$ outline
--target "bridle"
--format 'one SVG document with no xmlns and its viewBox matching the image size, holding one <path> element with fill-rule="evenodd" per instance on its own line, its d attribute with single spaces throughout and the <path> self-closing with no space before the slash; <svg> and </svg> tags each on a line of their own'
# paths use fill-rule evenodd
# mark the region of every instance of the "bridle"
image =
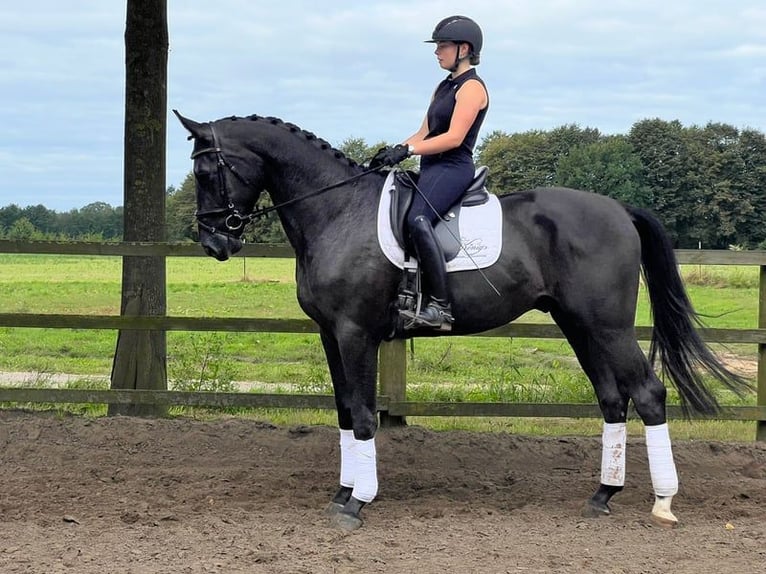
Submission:
<svg viewBox="0 0 766 574">
<path fill-rule="evenodd" d="M 225 235 L 240 234 L 244 227 L 258 218 L 285 206 L 319 195 L 330 190 L 355 181 L 370 173 L 378 171 L 385 166 L 380 166 L 366 169 L 355 175 L 343 180 L 316 190 L 303 196 L 291 199 L 276 205 L 255 209 L 248 214 L 242 214 L 235 206 L 229 195 L 226 183 L 226 168 L 247 187 L 252 187 L 251 182 L 237 170 L 235 166 L 225 157 L 223 150 L 218 144 L 214 125 L 210 124 L 212 146 L 192 152 L 191 156 L 193 160 L 203 155 L 215 153 L 217 160 L 217 174 L 220 190 L 226 206 L 202 211 L 196 210 L 195 215 L 199 227 L 212 234 L 221 233 Z M 203 217 L 225 215 L 224 223 L 226 230 L 219 229 L 204 222 Z"/>
<path fill-rule="evenodd" d="M 190 155 L 193 160 L 203 155 L 215 153 L 217 160 L 217 177 L 221 194 L 226 204 L 224 207 L 201 211 L 197 210 L 195 214 L 198 226 L 212 234 L 219 232 L 228 235 L 242 230 L 245 225 L 253 221 L 257 216 L 255 212 L 243 216 L 236 207 L 229 196 L 225 169 L 227 169 L 245 185 L 251 187 L 250 181 L 239 172 L 234 165 L 225 156 L 222 149 L 218 144 L 214 127 L 210 124 L 212 140 L 212 146 L 195 151 Z M 203 218 L 216 215 L 226 215 L 224 222 L 227 231 L 220 231 L 216 228 L 204 222 Z"/>
</svg>

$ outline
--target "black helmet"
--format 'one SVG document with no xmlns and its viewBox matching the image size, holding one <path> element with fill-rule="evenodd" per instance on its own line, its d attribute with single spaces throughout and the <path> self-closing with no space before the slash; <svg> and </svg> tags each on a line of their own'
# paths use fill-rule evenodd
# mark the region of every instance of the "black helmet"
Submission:
<svg viewBox="0 0 766 574">
<path fill-rule="evenodd" d="M 458 43 L 469 43 L 472 49 L 470 61 L 473 65 L 478 64 L 483 43 L 483 35 L 481 29 L 476 22 L 465 16 L 455 15 L 443 19 L 436 26 L 433 32 L 431 40 L 426 40 L 426 42 L 431 42 L 450 41 Z"/>
</svg>

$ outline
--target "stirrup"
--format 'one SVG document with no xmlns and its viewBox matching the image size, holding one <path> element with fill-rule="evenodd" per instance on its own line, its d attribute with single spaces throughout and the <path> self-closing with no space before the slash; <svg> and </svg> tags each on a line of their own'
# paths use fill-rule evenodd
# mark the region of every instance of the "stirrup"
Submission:
<svg viewBox="0 0 766 574">
<path fill-rule="evenodd" d="M 421 312 L 417 314 L 412 310 L 404 310 L 400 311 L 400 315 L 403 319 L 403 327 L 405 331 L 427 328 L 445 332 L 451 331 L 454 318 L 451 313 L 451 305 L 447 304 L 443 305 L 432 300 Z"/>
</svg>

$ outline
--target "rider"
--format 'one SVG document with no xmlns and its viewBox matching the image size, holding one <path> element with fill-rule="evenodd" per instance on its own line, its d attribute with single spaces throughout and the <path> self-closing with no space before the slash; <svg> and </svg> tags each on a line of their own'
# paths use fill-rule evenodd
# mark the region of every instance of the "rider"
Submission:
<svg viewBox="0 0 766 574">
<path fill-rule="evenodd" d="M 439 65 L 451 73 L 436 88 L 420 129 L 401 144 L 380 150 L 369 165 L 394 165 L 411 155 L 420 155 L 419 193 L 415 195 L 407 220 L 410 236 L 427 283 L 430 302 L 417 315 L 410 311 L 403 311 L 406 329 L 429 328 L 448 331 L 454 321 L 448 290 L 444 255 L 434 233 L 433 226 L 458 199 L 472 181 L 475 171 L 472 154 L 477 137 L 489 105 L 489 97 L 484 83 L 473 68 L 479 64 L 483 38 L 481 28 L 468 17 L 456 15 L 444 19 L 436 25 L 429 43 L 436 43 L 435 52 Z"/>
</svg>

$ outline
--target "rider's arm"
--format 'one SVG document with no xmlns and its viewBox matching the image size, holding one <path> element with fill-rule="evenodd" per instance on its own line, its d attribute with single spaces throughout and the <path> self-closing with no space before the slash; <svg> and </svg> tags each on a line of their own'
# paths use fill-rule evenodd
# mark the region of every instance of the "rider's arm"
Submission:
<svg viewBox="0 0 766 574">
<path fill-rule="evenodd" d="M 428 134 L 429 130 L 427 116 L 425 116 L 419 130 L 414 134 L 408 138 L 403 142 L 406 145 L 412 145 L 414 146 L 416 142 L 422 142 Z"/>
<path fill-rule="evenodd" d="M 424 120 L 423 124 L 418 132 L 403 142 L 414 147 L 414 155 L 427 155 L 441 153 L 460 146 L 478 114 L 487 104 L 488 97 L 484 87 L 478 80 L 468 80 L 456 94 L 456 104 L 453 112 L 448 131 L 432 138 L 424 139 L 427 134 L 427 120 Z"/>
</svg>

